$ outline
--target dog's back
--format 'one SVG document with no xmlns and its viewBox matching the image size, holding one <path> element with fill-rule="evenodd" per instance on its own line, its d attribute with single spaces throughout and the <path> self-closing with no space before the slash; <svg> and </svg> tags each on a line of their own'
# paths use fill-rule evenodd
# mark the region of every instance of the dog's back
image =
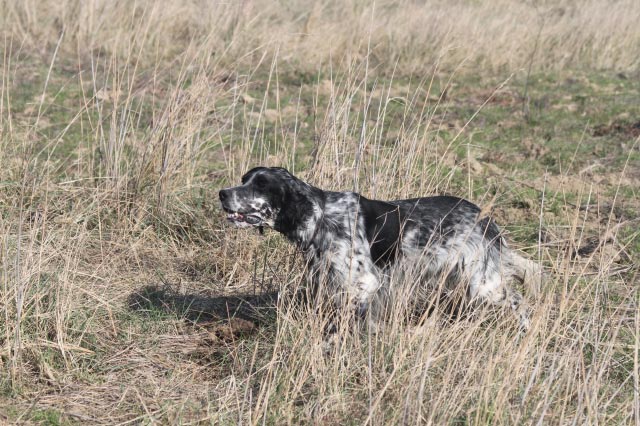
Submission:
<svg viewBox="0 0 640 426">
<path fill-rule="evenodd" d="M 450 196 L 434 196 L 386 202 L 374 201 L 361 197 L 362 214 L 371 229 L 368 233 L 373 258 L 380 267 L 389 268 L 398 260 L 398 265 L 392 269 L 399 270 L 404 280 L 415 286 L 416 295 L 431 295 L 435 289 L 460 295 L 460 291 L 464 289 L 463 296 L 469 301 L 476 301 L 509 306 L 516 312 L 524 329 L 528 326 L 527 312 L 520 295 L 512 288 L 513 281 L 535 276 L 535 272 L 529 268 L 528 272 L 523 269 L 528 263 L 508 248 L 496 223 L 489 217 L 481 217 L 482 209 L 467 200 Z"/>
</svg>

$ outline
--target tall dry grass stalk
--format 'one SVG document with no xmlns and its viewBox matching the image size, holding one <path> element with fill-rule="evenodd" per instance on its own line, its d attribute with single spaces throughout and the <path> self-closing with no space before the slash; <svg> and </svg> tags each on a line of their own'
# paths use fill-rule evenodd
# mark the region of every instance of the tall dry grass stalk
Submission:
<svg viewBox="0 0 640 426">
<path fill-rule="evenodd" d="M 520 338 L 512 317 L 482 311 L 454 323 L 439 313 L 411 322 L 406 318 L 412 295 L 400 292 L 381 335 L 353 332 L 350 323 L 341 324 L 341 339 L 328 357 L 322 343 L 326 316 L 315 308 L 285 297 L 261 314 L 262 326 L 247 337 L 184 322 L 194 314 L 205 316 L 221 302 L 231 317 L 230 295 L 280 290 L 283 294 L 296 293 L 304 272 L 294 249 L 272 232 L 264 238 L 223 226 L 217 207 L 216 188 L 234 181 L 252 164 L 285 165 L 315 185 L 329 189 L 357 189 L 370 197 L 391 199 L 460 189 L 458 175 L 469 170 L 472 157 L 457 162 L 453 153 L 468 146 L 463 122 L 450 137 L 443 134 L 443 93 L 432 90 L 438 67 L 449 70 L 464 62 L 479 70 L 524 68 L 538 36 L 535 67 L 556 69 L 568 66 L 635 68 L 640 54 L 637 1 L 528 3 L 510 1 L 488 2 L 325 2 L 150 2 L 135 2 L 27 1 L 2 3 L 3 57 L 0 97 L 0 281 L 0 419 L 39 421 L 36 414 L 86 423 L 223 423 L 506 424 L 631 423 L 640 417 L 638 394 L 639 317 L 636 268 L 610 262 L 626 249 L 595 250 L 584 259 L 573 256 L 588 232 L 615 237 L 620 228 L 612 218 L 602 229 L 591 229 L 606 213 L 580 207 L 604 202 L 585 185 L 559 215 L 540 208 L 536 222 L 547 224 L 566 245 L 542 244 L 526 248 L 546 265 L 551 276 L 535 306 L 531 331 Z M 284 88 L 282 66 L 317 73 L 311 104 Z M 394 73 L 421 77 L 397 90 Z M 501 196 L 488 193 L 475 200 L 486 206 Z M 301 137 L 303 126 L 313 126 L 314 141 Z M 303 121 L 302 107 L 311 108 L 312 123 Z"/>
<path fill-rule="evenodd" d="M 534 62 L 535 68 L 560 69 L 569 66 L 603 68 L 635 69 L 638 65 L 640 34 L 637 24 L 640 7 L 635 0 L 609 1 L 545 1 L 531 2 L 504 0 L 481 2 L 463 0 L 418 2 L 403 0 L 368 2 L 359 0 L 316 2 L 300 0 L 278 3 L 261 0 L 229 2 L 173 1 L 139 1 L 132 5 L 126 2 L 65 0 L 61 2 L 28 0 L 3 2 L 2 26 L 6 33 L 13 34 L 20 44 L 37 50 L 52 45 L 62 31 L 66 33 L 65 50 L 115 55 L 121 60 L 131 58 L 130 52 L 135 52 L 135 59 L 150 63 L 159 59 L 171 59 L 183 52 L 184 46 L 205 46 L 210 53 L 251 65 L 278 55 L 281 63 L 314 72 L 319 65 L 331 62 L 333 58 L 346 58 L 348 62 L 368 57 L 373 68 L 389 71 L 397 69 L 406 74 L 431 74 L 435 62 L 454 67 L 464 60 L 479 71 L 525 68 L 534 49 L 544 53 Z"/>
</svg>

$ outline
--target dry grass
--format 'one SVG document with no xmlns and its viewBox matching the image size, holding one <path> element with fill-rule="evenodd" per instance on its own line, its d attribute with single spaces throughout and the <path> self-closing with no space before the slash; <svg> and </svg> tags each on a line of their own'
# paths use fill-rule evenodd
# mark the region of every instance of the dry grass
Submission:
<svg viewBox="0 0 640 426">
<path fill-rule="evenodd" d="M 392 1 L 369 4 L 350 2 L 158 2 L 4 2 L 0 16 L 3 38 L 0 96 L 0 315 L 0 421 L 36 423 L 138 423 L 501 424 L 638 423 L 640 418 L 639 375 L 640 315 L 638 308 L 638 136 L 633 118 L 621 112 L 598 130 L 624 139 L 593 154 L 581 149 L 589 135 L 578 96 L 566 106 L 583 131 L 568 137 L 570 156 L 537 133 L 534 102 L 509 85 L 513 75 L 580 68 L 636 72 L 640 55 L 639 5 L 636 1 L 520 2 L 433 1 L 426 7 L 414 2 Z M 375 198 L 393 198 L 448 191 L 472 198 L 510 226 L 515 244 L 543 263 L 551 275 L 535 305 L 532 331 L 519 339 L 515 320 L 492 311 L 451 323 L 437 314 L 407 325 L 402 302 L 379 337 L 349 332 L 330 357 L 321 351 L 323 317 L 311 307 L 276 298 L 273 292 L 294 293 L 303 274 L 298 253 L 272 231 L 263 236 L 227 228 L 218 212 L 216 190 L 258 163 L 285 166 L 324 189 L 356 189 Z M 492 150 L 473 141 L 474 135 L 493 131 L 475 124 L 488 104 L 506 108 L 509 115 L 497 132 L 519 131 L 517 139 L 498 139 Z M 503 79 L 478 80 L 494 71 Z"/>
<path fill-rule="evenodd" d="M 457 66 L 464 60 L 483 71 L 526 68 L 534 54 L 536 67 L 555 70 L 569 67 L 636 69 L 640 55 L 640 31 L 637 25 L 639 6 L 635 0 L 607 1 L 521 1 L 501 0 L 489 2 L 434 0 L 425 4 L 404 0 L 365 2 L 359 0 L 316 2 L 297 0 L 274 4 L 264 0 L 229 2 L 203 2 L 194 0 L 183 2 L 142 0 L 135 3 L 100 1 L 68 1 L 56 2 L 28 0 L 23 2 L 8 2 L 3 5 L 3 29 L 25 48 L 39 50 L 51 48 L 64 30 L 63 49 L 83 55 L 105 55 L 128 61 L 152 64 L 161 59 L 172 59 L 184 52 L 200 51 L 201 61 L 216 61 L 221 57 L 251 66 L 278 57 L 279 64 L 313 72 L 333 61 L 349 63 L 367 60 L 375 67 L 390 71 L 396 69 L 417 74 L 431 74 L 436 64 Z"/>
</svg>

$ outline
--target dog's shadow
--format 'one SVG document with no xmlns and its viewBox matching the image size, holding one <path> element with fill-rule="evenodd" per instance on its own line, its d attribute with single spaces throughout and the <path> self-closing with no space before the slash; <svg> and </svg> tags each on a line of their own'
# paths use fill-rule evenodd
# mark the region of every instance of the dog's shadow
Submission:
<svg viewBox="0 0 640 426">
<path fill-rule="evenodd" d="M 257 325 L 262 325 L 274 321 L 278 297 L 278 291 L 272 291 L 261 294 L 249 295 L 215 296 L 192 294 L 182 294 L 165 285 L 149 285 L 133 293 L 128 298 L 128 306 L 130 310 L 140 315 L 154 316 L 160 314 L 168 314 L 197 324 L 214 321 L 222 321 L 234 319 L 241 319 Z"/>
<path fill-rule="evenodd" d="M 236 326 L 242 329 L 248 326 L 250 330 L 275 323 L 279 297 L 284 297 L 285 307 L 289 303 L 294 303 L 299 306 L 310 301 L 309 296 L 304 290 L 300 289 L 292 294 L 283 295 L 276 291 L 269 291 L 259 294 L 251 294 L 222 296 L 195 294 L 182 294 L 170 286 L 171 285 L 149 285 L 142 288 L 129 295 L 128 300 L 128 308 L 137 315 L 152 317 L 168 315 L 174 318 L 182 319 L 196 326 L 200 325 L 207 326 L 213 323 L 230 325 L 234 334 Z M 441 300 L 439 305 L 445 321 L 451 322 L 466 317 L 468 313 L 465 308 L 446 300 Z M 438 309 L 434 303 L 427 306 L 407 307 L 408 311 L 403 314 L 406 318 L 407 323 L 417 322 L 422 317 L 429 317 Z"/>
</svg>

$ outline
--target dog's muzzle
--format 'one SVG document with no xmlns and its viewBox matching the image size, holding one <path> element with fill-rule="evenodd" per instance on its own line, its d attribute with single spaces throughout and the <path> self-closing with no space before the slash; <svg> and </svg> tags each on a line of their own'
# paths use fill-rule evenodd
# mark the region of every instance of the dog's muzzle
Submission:
<svg viewBox="0 0 640 426">
<path fill-rule="evenodd" d="M 219 196 L 223 209 L 227 214 L 227 220 L 239 227 L 254 226 L 260 226 L 264 221 L 259 211 L 250 211 L 238 208 L 234 205 L 235 203 L 232 190 L 228 189 L 219 190 Z"/>
</svg>

